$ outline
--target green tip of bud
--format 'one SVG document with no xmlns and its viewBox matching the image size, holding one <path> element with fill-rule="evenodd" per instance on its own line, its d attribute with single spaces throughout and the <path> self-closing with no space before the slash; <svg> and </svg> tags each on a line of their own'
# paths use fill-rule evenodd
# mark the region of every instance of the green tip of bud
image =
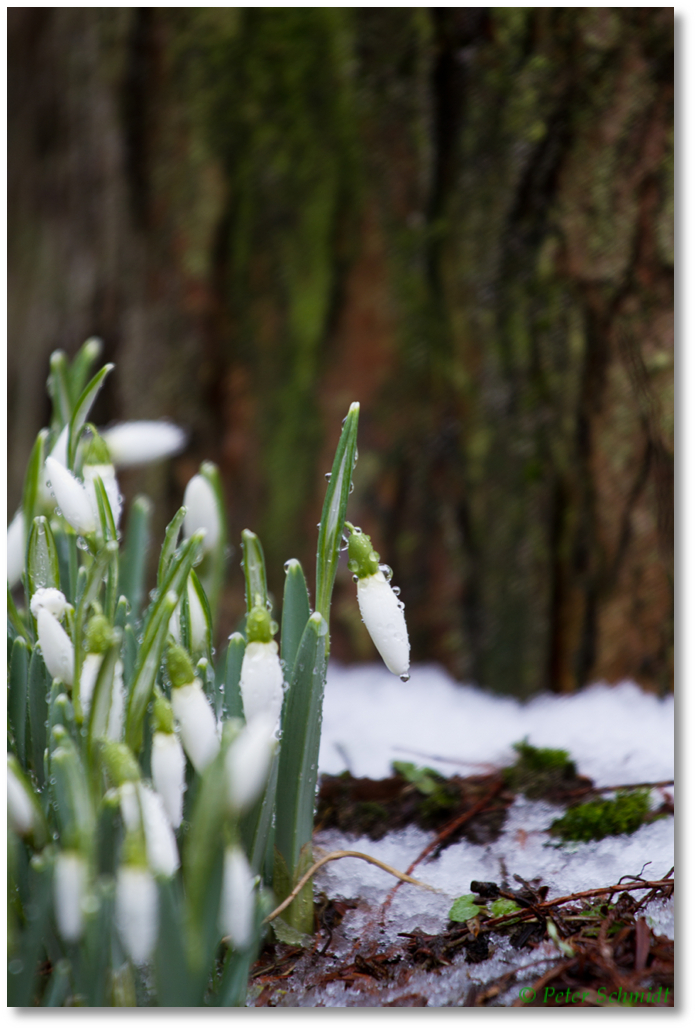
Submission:
<svg viewBox="0 0 697 1030">
<path fill-rule="evenodd" d="M 102 653 L 106 652 L 113 642 L 114 636 L 112 628 L 107 618 L 102 614 L 96 614 L 88 621 L 85 638 L 87 650 L 91 653 Z"/>
<path fill-rule="evenodd" d="M 171 706 L 167 699 L 163 695 L 158 695 L 154 702 L 153 708 L 152 723 L 154 732 L 159 732 L 171 735 L 174 731 L 174 718 Z"/>
<path fill-rule="evenodd" d="M 147 854 L 145 840 L 143 832 L 139 830 L 128 832 L 122 844 L 121 857 L 121 864 L 126 866 L 147 867 Z"/>
<path fill-rule="evenodd" d="M 167 669 L 173 687 L 176 688 L 192 683 L 195 678 L 194 672 L 190 657 L 184 648 L 177 644 L 170 644 L 167 656 Z"/>
<path fill-rule="evenodd" d="M 112 461 L 110 453 L 106 443 L 93 426 L 90 426 L 92 433 L 90 441 L 85 450 L 83 465 L 110 465 Z"/>
<path fill-rule="evenodd" d="M 126 782 L 140 780 L 140 769 L 134 754 L 126 744 L 105 740 L 102 744 L 102 755 L 109 777 L 115 786 L 120 786 Z"/>
<path fill-rule="evenodd" d="M 248 643 L 255 642 L 269 643 L 278 629 L 277 624 L 272 620 L 268 611 L 263 606 L 257 605 L 250 610 L 247 616 L 246 624 L 247 638 Z"/>
<path fill-rule="evenodd" d="M 369 536 L 356 527 L 347 522 L 345 526 L 349 529 L 348 560 L 348 569 L 360 579 L 373 575 L 378 571 L 380 558 L 378 552 L 374 550 Z"/>
</svg>

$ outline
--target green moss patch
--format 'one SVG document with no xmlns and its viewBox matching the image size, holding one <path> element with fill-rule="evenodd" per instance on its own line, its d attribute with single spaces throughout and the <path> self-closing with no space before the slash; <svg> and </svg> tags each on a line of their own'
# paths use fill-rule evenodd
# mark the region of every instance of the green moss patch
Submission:
<svg viewBox="0 0 697 1030">
<path fill-rule="evenodd" d="M 561 749 L 538 748 L 530 745 L 526 739 L 515 744 L 514 748 L 518 755 L 516 763 L 503 771 L 504 780 L 508 789 L 514 792 L 525 794 L 528 798 L 537 799 L 559 800 L 559 794 L 590 784 L 588 780 L 578 776 L 575 764 L 566 751 Z"/>
<path fill-rule="evenodd" d="M 633 833 L 644 823 L 649 812 L 649 790 L 619 792 L 614 799 L 600 799 L 571 807 L 564 816 L 554 821 L 549 829 L 551 833 L 567 841 L 583 841 L 600 840 L 608 836 L 615 836 L 625 833 Z"/>
</svg>

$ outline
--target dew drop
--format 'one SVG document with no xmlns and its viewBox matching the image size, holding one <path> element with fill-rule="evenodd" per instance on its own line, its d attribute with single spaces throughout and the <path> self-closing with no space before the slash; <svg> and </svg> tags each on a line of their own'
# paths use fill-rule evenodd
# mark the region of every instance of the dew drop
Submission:
<svg viewBox="0 0 697 1030">
<path fill-rule="evenodd" d="M 393 571 L 389 565 L 384 564 L 380 564 L 378 567 L 379 569 L 384 575 L 388 582 L 392 579 L 393 575 Z"/>
<path fill-rule="evenodd" d="M 353 493 L 354 489 L 354 485 L 353 481 L 350 482 L 349 491 L 349 495 Z"/>
<path fill-rule="evenodd" d="M 24 968 L 23 962 L 19 959 L 13 959 L 8 965 L 8 972 L 12 975 L 18 976 L 23 972 Z"/>
<path fill-rule="evenodd" d="M 407 682 L 410 678 L 410 674 L 408 672 L 400 675 L 399 679 L 403 682 Z"/>
<path fill-rule="evenodd" d="M 326 481 L 330 481 L 331 477 L 331 472 L 327 472 L 329 473 L 325 473 L 325 479 Z"/>
<path fill-rule="evenodd" d="M 393 586 L 392 589 L 393 593 L 397 596 L 399 596 L 401 591 L 399 586 Z"/>
<path fill-rule="evenodd" d="M 353 575 L 352 578 L 355 583 L 357 583 L 359 578 L 357 575 Z"/>
</svg>

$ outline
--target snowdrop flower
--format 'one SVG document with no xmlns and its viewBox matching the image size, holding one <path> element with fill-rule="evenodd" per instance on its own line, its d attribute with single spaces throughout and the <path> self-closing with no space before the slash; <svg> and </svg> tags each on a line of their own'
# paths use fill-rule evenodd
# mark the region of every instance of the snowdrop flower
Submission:
<svg viewBox="0 0 697 1030">
<path fill-rule="evenodd" d="M 84 921 L 82 905 L 85 898 L 88 872 L 86 860 L 78 853 L 65 851 L 59 854 L 56 860 L 54 875 L 54 896 L 56 920 L 61 937 L 67 942 L 75 942 L 82 936 Z"/>
<path fill-rule="evenodd" d="M 254 722 L 257 717 L 262 717 L 272 731 L 279 722 L 283 701 L 283 673 L 278 653 L 278 646 L 272 635 L 277 629 L 266 609 L 260 606 L 253 607 L 247 617 L 247 642 L 241 670 L 240 687 L 246 723 Z"/>
<path fill-rule="evenodd" d="M 251 944 L 253 938 L 255 901 L 254 890 L 254 879 L 242 848 L 232 846 L 226 849 L 224 860 L 224 869 L 219 924 L 222 933 L 229 938 L 236 949 L 243 950 Z"/>
<path fill-rule="evenodd" d="M 46 588 L 42 587 L 37 590 L 32 597 L 30 605 L 31 612 L 35 619 L 38 619 L 39 610 L 45 609 L 58 619 L 62 618 L 68 607 L 68 603 L 63 592 L 55 588 Z"/>
<path fill-rule="evenodd" d="M 62 680 L 67 686 L 72 686 L 74 677 L 74 649 L 71 640 L 54 615 L 46 608 L 38 608 L 37 623 L 39 641 L 45 664 L 51 676 L 55 679 Z"/>
<path fill-rule="evenodd" d="M 8 752 L 7 759 L 7 814 L 11 829 L 19 836 L 23 837 L 32 833 L 36 825 L 36 813 L 32 799 L 26 786 L 16 769 L 16 759 Z"/>
<path fill-rule="evenodd" d="M 7 530 L 7 582 L 11 589 L 20 581 L 24 569 L 26 545 L 26 537 L 23 513 L 21 508 L 15 515 Z"/>
<path fill-rule="evenodd" d="M 179 453 L 186 444 L 186 433 L 179 426 L 167 421 L 150 421 L 146 420 L 120 423 L 100 431 L 100 435 L 105 442 L 114 465 L 119 468 L 130 467 L 163 459 Z"/>
<path fill-rule="evenodd" d="M 162 799 L 166 813 L 173 828 L 178 828 L 181 823 L 183 812 L 183 796 L 186 789 L 185 775 L 186 761 L 180 742 L 174 732 L 174 718 L 171 706 L 165 697 L 159 696 L 155 700 L 153 714 L 153 726 L 154 730 L 151 755 L 151 769 L 153 782 L 155 789 Z"/>
<path fill-rule="evenodd" d="M 194 677 L 192 665 L 185 650 L 177 645 L 171 645 L 168 654 L 168 669 L 172 685 L 171 702 L 173 713 L 179 725 L 179 734 L 185 751 L 197 772 L 202 773 L 218 752 L 220 743 L 214 713 L 203 691 L 200 679 Z"/>
<path fill-rule="evenodd" d="M 154 786 L 157 792 L 162 798 L 165 809 L 171 825 L 175 830 L 180 826 L 183 813 L 183 796 L 186 788 L 185 775 L 186 761 L 180 742 L 174 733 L 156 732 L 153 737 L 151 759 L 151 768 Z"/>
<path fill-rule="evenodd" d="M 116 925 L 122 944 L 135 965 L 143 965 L 151 955 L 157 938 L 158 928 L 158 895 L 156 883 L 151 873 L 145 866 L 133 864 L 121 865 L 117 873 L 115 908 Z"/>
<path fill-rule="evenodd" d="M 198 652 L 207 651 L 209 646 L 208 622 L 197 590 L 191 573 L 187 581 L 187 595 L 189 614 L 189 622 L 191 638 L 190 642 L 192 652 Z M 181 644 L 181 624 L 180 620 L 181 608 L 181 603 L 179 602 L 173 612 L 169 624 L 169 631 L 177 643 Z"/>
<path fill-rule="evenodd" d="M 189 481 L 185 490 L 183 502 L 187 509 L 184 521 L 184 537 L 189 539 L 198 529 L 204 529 L 206 534 L 203 543 L 204 554 L 214 550 L 219 542 L 222 530 L 217 498 L 214 490 L 208 479 L 199 473 L 193 476 Z"/>
<path fill-rule="evenodd" d="M 123 663 L 119 658 L 115 665 L 112 689 L 112 696 L 107 725 L 106 735 L 108 739 L 119 742 L 122 734 L 125 710 L 125 696 L 123 680 Z"/>
<path fill-rule="evenodd" d="M 161 797 L 147 786 L 141 782 L 136 785 L 145 839 L 148 865 L 151 871 L 156 875 L 171 877 L 180 866 L 176 840 Z"/>
<path fill-rule="evenodd" d="M 86 535 L 96 533 L 98 522 L 93 507 L 91 497 L 83 485 L 57 460 L 50 456 L 46 460 L 46 468 L 51 486 L 51 490 L 64 517 L 77 533 Z"/>
<path fill-rule="evenodd" d="M 361 616 L 375 645 L 389 670 L 403 679 L 408 679 L 410 646 L 404 613 L 404 605 L 398 599 L 383 571 L 379 566 L 379 555 L 374 551 L 369 536 L 346 522 L 349 532 L 349 570 L 355 574 Z"/>
<path fill-rule="evenodd" d="M 277 741 L 269 722 L 265 716 L 255 718 L 242 729 L 228 749 L 225 760 L 229 804 L 232 809 L 240 813 L 248 811 L 263 791 L 267 781 L 273 755 L 277 745 Z"/>
</svg>

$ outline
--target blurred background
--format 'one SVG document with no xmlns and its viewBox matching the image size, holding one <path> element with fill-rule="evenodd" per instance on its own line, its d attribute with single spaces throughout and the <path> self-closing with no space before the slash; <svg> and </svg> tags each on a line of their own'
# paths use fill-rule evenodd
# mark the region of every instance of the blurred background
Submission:
<svg viewBox="0 0 697 1030">
<path fill-rule="evenodd" d="M 673 8 L 34 8 L 8 8 L 9 155 L 8 424 L 10 517 L 19 503 L 24 467 L 36 433 L 50 418 L 45 386 L 51 350 L 74 352 L 90 334 L 104 338 L 104 358 L 117 366 L 94 411 L 95 422 L 169 416 L 191 434 L 186 453 L 167 464 L 122 475 L 126 497 L 145 490 L 157 503 L 156 542 L 202 459 L 217 461 L 224 479 L 233 543 L 247 526 L 263 538 L 271 590 L 281 597 L 284 560 L 298 557 L 313 586 L 316 526 L 342 418 L 353 400 L 361 401 L 358 459 L 348 517 L 370 534 L 403 593 L 415 660 L 441 661 L 457 678 L 520 696 L 630 678 L 661 694 L 672 686 L 673 375 Z M 344 564 L 339 574 L 332 613 L 333 655 L 342 660 L 375 660 Z M 244 608 L 239 549 L 232 555 L 220 631 L 231 633 Z"/>
</svg>

